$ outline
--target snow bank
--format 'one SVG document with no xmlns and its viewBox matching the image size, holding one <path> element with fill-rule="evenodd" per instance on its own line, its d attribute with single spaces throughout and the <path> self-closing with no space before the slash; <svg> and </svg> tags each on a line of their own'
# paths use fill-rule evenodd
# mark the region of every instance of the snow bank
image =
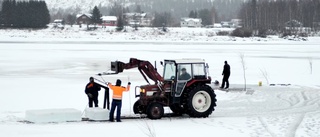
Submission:
<svg viewBox="0 0 320 137">
<path fill-rule="evenodd" d="M 26 111 L 25 120 L 30 122 L 37 123 L 55 123 L 62 122 L 77 121 L 81 121 L 81 111 L 74 109 L 64 108 L 66 109 L 51 109 L 33 110 L 28 110 Z"/>
<path fill-rule="evenodd" d="M 97 107 L 95 108 L 86 108 L 85 111 L 85 117 L 89 119 L 90 120 L 99 121 L 104 120 L 108 120 L 109 118 L 109 110 L 100 108 L 101 107 Z"/>
</svg>

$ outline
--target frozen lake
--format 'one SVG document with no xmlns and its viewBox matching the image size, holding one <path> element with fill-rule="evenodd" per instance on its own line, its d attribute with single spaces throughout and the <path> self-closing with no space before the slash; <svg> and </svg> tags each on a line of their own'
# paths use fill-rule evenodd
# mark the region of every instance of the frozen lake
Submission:
<svg viewBox="0 0 320 137">
<path fill-rule="evenodd" d="M 186 136 L 206 135 L 255 137 L 259 136 L 274 137 L 310 136 L 314 137 L 319 136 L 320 125 L 319 121 L 320 91 L 320 48 L 318 44 L 319 39 L 315 38 L 308 41 L 239 41 L 191 42 L 117 41 L 62 41 L 58 39 L 50 41 L 35 40 L 31 41 L 17 41 L 9 40 L 0 42 L 0 81 L 1 85 L 0 110 L 0 136 L 87 136 L 87 131 L 98 131 L 89 135 L 100 136 L 104 135 L 135 136 L 148 136 L 147 124 L 158 137 L 176 133 L 175 131 L 187 131 L 179 134 Z M 210 67 L 210 74 L 213 80 L 222 80 L 223 61 L 227 60 L 231 67 L 230 88 L 244 85 L 244 71 L 241 67 L 245 66 L 246 78 L 248 86 L 255 91 L 252 95 L 242 91 L 226 93 L 222 91 L 216 90 L 218 100 L 216 109 L 210 117 L 205 119 L 185 118 L 164 118 L 160 120 L 125 120 L 121 124 L 99 123 L 80 123 L 46 124 L 42 125 L 34 124 L 24 124 L 16 121 L 23 120 L 25 111 L 31 109 L 58 108 L 74 108 L 82 111 L 86 107 L 87 99 L 84 93 L 84 88 L 90 76 L 100 78 L 96 74 L 107 70 L 110 62 L 117 60 L 127 63 L 131 57 L 154 62 L 166 59 L 189 58 L 201 58 L 206 60 Z M 137 69 L 130 69 L 119 75 L 102 77 L 107 81 L 114 82 L 118 78 L 122 79 L 124 83 L 131 82 L 134 87 L 145 83 Z M 134 95 L 134 89 L 124 96 L 123 115 L 133 115 L 132 106 L 135 100 Z M 270 87 L 267 83 L 272 84 L 291 84 L 291 86 L 280 86 Z M 124 125 L 127 129 L 125 133 L 119 133 Z M 245 64 L 241 63 L 240 55 L 244 55 Z M 259 80 L 263 83 L 262 87 L 257 87 Z M 99 98 L 102 107 L 102 91 Z M 160 74 L 162 70 L 158 62 Z"/>
</svg>

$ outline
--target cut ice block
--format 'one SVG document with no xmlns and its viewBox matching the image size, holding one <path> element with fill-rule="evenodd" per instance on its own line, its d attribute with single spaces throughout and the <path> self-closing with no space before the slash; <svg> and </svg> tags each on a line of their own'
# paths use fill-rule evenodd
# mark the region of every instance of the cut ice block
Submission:
<svg viewBox="0 0 320 137">
<path fill-rule="evenodd" d="M 27 110 L 26 113 L 25 117 L 26 121 L 32 122 L 35 123 L 49 123 L 66 122 L 81 121 L 81 111 L 74 109 L 68 108 L 64 108 L 66 109 L 55 109 L 31 110 Z"/>
<path fill-rule="evenodd" d="M 100 108 L 101 107 L 97 107 L 93 108 L 86 108 L 85 110 L 85 114 L 86 118 L 88 118 L 90 120 L 99 121 L 104 120 L 108 120 L 109 118 L 109 110 Z"/>
</svg>

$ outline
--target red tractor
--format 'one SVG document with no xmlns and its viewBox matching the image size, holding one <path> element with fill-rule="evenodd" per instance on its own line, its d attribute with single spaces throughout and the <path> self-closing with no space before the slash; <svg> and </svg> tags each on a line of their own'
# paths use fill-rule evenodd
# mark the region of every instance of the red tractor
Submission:
<svg viewBox="0 0 320 137">
<path fill-rule="evenodd" d="M 168 105 L 174 114 L 178 115 L 187 114 L 192 117 L 208 117 L 213 112 L 216 105 L 216 96 L 213 89 L 209 85 L 211 82 L 211 78 L 208 74 L 208 64 L 206 64 L 204 60 L 196 59 L 163 60 L 165 61 L 160 63 L 164 68 L 162 77 L 158 72 L 156 68 L 149 61 L 139 60 L 135 58 L 131 58 L 128 64 L 119 61 L 111 62 L 111 70 L 117 74 L 123 72 L 124 69 L 138 68 L 138 69 L 148 84 L 146 85 L 137 86 L 135 90 L 136 96 L 140 98 L 135 103 L 133 107 L 134 114 L 146 114 L 149 119 L 160 119 L 164 114 L 164 107 Z M 155 83 L 151 84 L 148 79 L 152 80 Z"/>
</svg>

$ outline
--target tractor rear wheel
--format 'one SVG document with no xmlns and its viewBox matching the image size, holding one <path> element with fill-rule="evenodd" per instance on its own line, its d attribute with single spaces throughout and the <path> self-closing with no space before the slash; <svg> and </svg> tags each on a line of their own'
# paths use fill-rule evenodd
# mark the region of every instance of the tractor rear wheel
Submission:
<svg viewBox="0 0 320 137">
<path fill-rule="evenodd" d="M 164 114 L 164 110 L 163 105 L 159 104 L 161 103 L 154 102 L 154 103 L 149 104 L 147 110 L 147 117 L 151 119 L 161 119 Z"/>
<path fill-rule="evenodd" d="M 192 117 L 208 117 L 214 110 L 214 106 L 216 106 L 216 96 L 213 90 L 210 86 L 204 85 L 197 85 L 197 86 L 187 89 L 190 91 L 187 91 L 188 95 L 187 100 L 187 113 Z"/>
</svg>

